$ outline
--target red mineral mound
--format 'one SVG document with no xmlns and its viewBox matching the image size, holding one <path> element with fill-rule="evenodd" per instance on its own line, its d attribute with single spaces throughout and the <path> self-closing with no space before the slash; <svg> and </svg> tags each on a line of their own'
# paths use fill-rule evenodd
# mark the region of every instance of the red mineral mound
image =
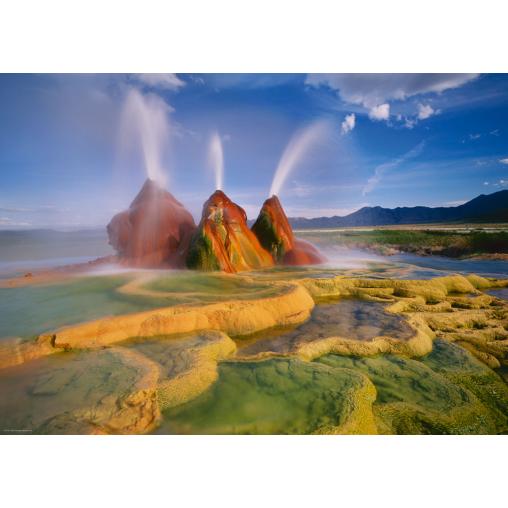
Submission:
<svg viewBox="0 0 508 508">
<path fill-rule="evenodd" d="M 294 265 L 302 265 L 323 263 L 325 259 L 317 249 L 312 244 L 295 238 L 291 227 L 278 198 L 275 195 L 265 201 L 258 217 L 252 229 L 263 247 L 270 252 L 275 262 L 283 264 Z"/>
<path fill-rule="evenodd" d="M 232 273 L 245 270 L 250 270 L 273 265 L 273 260 L 269 253 L 263 249 L 255 235 L 248 229 L 246 212 L 239 206 L 233 202 L 221 191 L 217 189 L 204 204 L 201 222 L 193 236 L 187 257 L 187 267 L 192 268 L 211 271 L 220 270 Z"/>
<path fill-rule="evenodd" d="M 139 193 L 131 204 L 129 209 L 114 216 L 107 227 L 109 242 L 118 253 L 121 262 L 130 266 L 155 268 L 162 267 L 179 267 L 184 266 L 185 258 L 191 237 L 196 227 L 192 215 L 167 191 L 163 189 L 153 180 L 147 179 Z"/>
</svg>

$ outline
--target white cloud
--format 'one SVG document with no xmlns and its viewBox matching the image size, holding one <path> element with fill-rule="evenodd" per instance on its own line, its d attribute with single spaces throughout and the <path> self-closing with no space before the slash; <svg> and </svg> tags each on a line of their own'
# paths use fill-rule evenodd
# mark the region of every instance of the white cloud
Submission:
<svg viewBox="0 0 508 508">
<path fill-rule="evenodd" d="M 367 182 L 362 191 L 362 193 L 364 196 L 376 188 L 380 182 L 385 173 L 390 170 L 394 169 L 403 163 L 420 155 L 423 150 L 425 143 L 422 141 L 412 149 L 400 157 L 389 162 L 381 164 L 375 168 L 373 176 L 369 178 Z"/>
<path fill-rule="evenodd" d="M 185 82 L 179 78 L 178 78 L 176 74 L 166 73 L 147 73 L 143 74 L 139 74 L 133 75 L 133 79 L 147 86 L 154 88 L 164 89 L 176 91 L 185 85 Z"/>
<path fill-rule="evenodd" d="M 425 105 L 424 105 L 420 103 L 418 105 L 418 112 L 417 117 L 419 120 L 423 120 L 429 118 L 435 114 L 436 114 L 436 112 L 429 104 Z"/>
<path fill-rule="evenodd" d="M 66 213 L 71 210 L 68 208 L 56 207 L 58 206 L 51 204 L 46 205 L 41 205 L 33 208 L 29 207 L 4 206 L 0 206 L 0 212 L 11 213 L 39 213 L 43 212 L 58 213 Z"/>
<path fill-rule="evenodd" d="M 5 206 L 7 207 L 0 207 L 0 212 L 13 213 L 20 213 L 33 212 L 34 210 L 29 208 L 25 208 L 13 207 Z"/>
<path fill-rule="evenodd" d="M 372 107 L 369 112 L 369 117 L 373 120 L 379 121 L 384 120 L 388 120 L 388 119 L 390 115 L 390 105 L 387 103 L 385 103 Z"/>
<path fill-rule="evenodd" d="M 467 202 L 467 200 L 451 200 L 453 201 L 449 201 L 445 202 L 443 206 L 453 207 L 462 205 L 463 204 Z"/>
<path fill-rule="evenodd" d="M 369 206 L 369 203 L 359 203 L 358 205 L 350 207 L 335 208 L 331 207 L 298 207 L 286 206 L 286 213 L 288 217 L 298 218 L 302 217 L 309 218 L 324 217 L 341 216 L 345 216 L 365 206 Z"/>
<path fill-rule="evenodd" d="M 341 130 L 342 134 L 347 134 L 347 133 L 352 131 L 355 127 L 356 119 L 356 117 L 354 113 L 347 115 L 341 125 Z"/>
<path fill-rule="evenodd" d="M 499 161 L 500 163 L 508 165 L 508 158 L 503 158 L 505 159 L 500 159 Z"/>
<path fill-rule="evenodd" d="M 316 87 L 326 86 L 336 91 L 344 102 L 364 107 L 370 118 L 375 121 L 388 120 L 390 115 L 390 101 L 402 101 L 415 96 L 431 93 L 440 93 L 450 89 L 457 88 L 477 78 L 480 74 L 308 74 L 305 84 Z M 404 127 L 411 129 L 416 125 L 417 121 L 426 119 L 440 112 L 429 105 L 418 104 L 418 112 L 414 118 L 404 117 Z"/>
<path fill-rule="evenodd" d="M 506 179 L 499 179 L 498 181 L 489 183 L 490 182 L 484 182 L 484 185 L 491 185 L 494 187 L 500 187 L 505 188 L 503 187 L 508 187 L 508 180 Z"/>
<path fill-rule="evenodd" d="M 22 221 L 16 221 L 9 217 L 0 217 L 0 226 L 17 227 L 24 227 L 29 226 L 32 224 L 30 222 Z"/>
<path fill-rule="evenodd" d="M 479 133 L 475 134 L 469 134 L 469 139 L 472 140 L 476 140 L 480 138 L 481 136 L 481 134 Z"/>
<path fill-rule="evenodd" d="M 410 129 L 411 129 L 417 124 L 417 120 L 412 118 L 404 117 L 404 127 Z"/>
<path fill-rule="evenodd" d="M 450 89 L 457 88 L 477 78 L 480 74 L 309 74 L 306 79 L 306 84 L 313 86 L 325 85 L 337 91 L 345 102 L 362 105 L 368 109 L 371 109 L 390 100 L 405 100 L 410 97 L 433 92 L 440 93 Z"/>
</svg>

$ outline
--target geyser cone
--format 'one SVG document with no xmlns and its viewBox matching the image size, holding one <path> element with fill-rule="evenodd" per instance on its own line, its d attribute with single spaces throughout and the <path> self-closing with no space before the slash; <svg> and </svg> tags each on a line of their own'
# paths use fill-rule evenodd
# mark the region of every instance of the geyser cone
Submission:
<svg viewBox="0 0 508 508">
<path fill-rule="evenodd" d="M 147 179 L 141 190 L 131 204 L 129 209 L 114 216 L 107 228 L 110 243 L 117 251 L 120 258 L 123 262 L 131 266 L 148 267 L 179 267 L 183 266 L 190 239 L 196 227 L 192 216 L 179 201 L 174 198 L 169 192 L 162 188 L 153 180 Z"/>
<path fill-rule="evenodd" d="M 276 262 L 282 261 L 284 255 L 292 249 L 294 244 L 294 235 L 285 213 L 277 196 L 273 195 L 264 202 L 258 217 L 251 229 L 257 237 L 263 247 L 271 253 Z"/>
<path fill-rule="evenodd" d="M 295 238 L 293 232 L 283 208 L 277 196 L 273 195 L 264 202 L 259 215 L 256 221 L 252 227 L 252 230 L 263 247 L 270 252 L 275 262 L 283 264 L 296 265 L 319 264 L 326 260 L 315 247 L 309 243 Z"/>
<path fill-rule="evenodd" d="M 269 253 L 262 248 L 257 238 L 248 227 L 246 213 L 242 208 L 230 200 L 223 191 L 217 190 L 210 197 L 203 206 L 202 218 L 193 236 L 187 257 L 187 267 L 192 268 L 211 271 L 220 270 L 232 273 L 245 270 L 250 270 L 273 265 L 273 261 Z"/>
</svg>

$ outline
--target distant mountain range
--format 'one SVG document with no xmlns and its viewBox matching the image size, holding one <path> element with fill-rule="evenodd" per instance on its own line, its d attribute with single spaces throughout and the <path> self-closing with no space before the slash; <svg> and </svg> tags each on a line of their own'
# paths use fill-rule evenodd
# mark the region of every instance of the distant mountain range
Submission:
<svg viewBox="0 0 508 508">
<path fill-rule="evenodd" d="M 489 195 L 481 195 L 461 205 L 453 207 L 427 207 L 423 206 L 409 207 L 399 207 L 392 209 L 380 207 L 364 207 L 346 216 L 321 217 L 309 219 L 297 217 L 289 218 L 292 227 L 298 229 L 347 227 L 437 223 L 490 222 L 508 222 L 508 190 L 503 190 Z"/>
</svg>

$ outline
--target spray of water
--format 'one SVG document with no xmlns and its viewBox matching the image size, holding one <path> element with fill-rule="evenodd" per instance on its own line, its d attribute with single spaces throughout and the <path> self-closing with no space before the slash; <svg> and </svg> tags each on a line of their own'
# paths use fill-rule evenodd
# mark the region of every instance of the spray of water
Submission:
<svg viewBox="0 0 508 508">
<path fill-rule="evenodd" d="M 269 197 L 273 195 L 279 195 L 282 187 L 288 176 L 293 170 L 304 158 L 311 147 L 326 136 L 328 132 L 329 126 L 328 121 L 320 120 L 312 123 L 294 134 L 290 140 L 282 156 L 276 169 L 270 190 Z"/>
<path fill-rule="evenodd" d="M 162 158 L 168 146 L 170 134 L 170 127 L 168 118 L 171 108 L 162 98 L 154 94 L 144 95 L 136 89 L 131 89 L 127 95 L 123 107 L 120 126 L 120 140 L 123 147 L 132 147 L 135 143 L 140 149 L 146 174 L 150 178 L 156 181 L 163 186 L 167 186 L 167 174 L 162 165 Z"/>
<path fill-rule="evenodd" d="M 208 154 L 209 163 L 212 168 L 214 172 L 215 178 L 215 188 L 218 190 L 222 190 L 223 186 L 224 164 L 222 144 L 221 139 L 218 133 L 214 132 L 210 139 Z"/>
</svg>

